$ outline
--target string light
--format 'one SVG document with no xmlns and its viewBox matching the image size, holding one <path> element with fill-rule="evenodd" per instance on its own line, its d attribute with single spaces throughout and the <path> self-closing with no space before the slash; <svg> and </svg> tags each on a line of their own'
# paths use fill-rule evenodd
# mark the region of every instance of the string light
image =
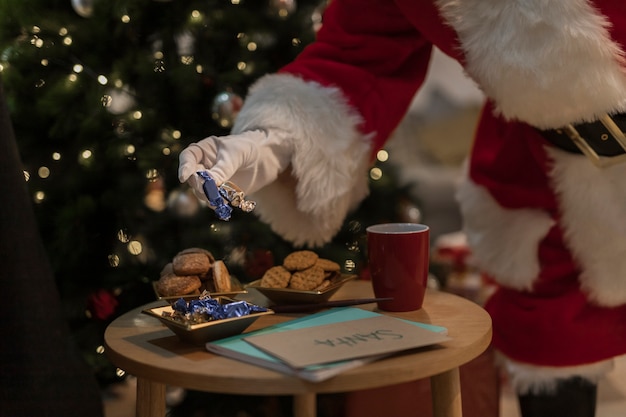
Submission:
<svg viewBox="0 0 626 417">
<path fill-rule="evenodd" d="M 156 181 L 159 177 L 158 170 L 154 169 L 149 169 L 146 173 L 145 175 L 148 180 L 148 181 L 152 182 Z"/>
<path fill-rule="evenodd" d="M 135 240 L 128 242 L 127 249 L 132 255 L 137 256 L 141 254 L 143 250 L 143 246 L 140 241 Z"/>
<path fill-rule="evenodd" d="M 199 23 L 203 20 L 203 16 L 201 12 L 197 10 L 193 10 L 191 13 L 190 18 L 191 22 L 194 23 Z"/>
<path fill-rule="evenodd" d="M 34 37 L 31 41 L 31 42 L 34 46 L 38 48 L 42 48 L 44 44 L 44 41 L 40 38 L 38 37 Z"/>
<path fill-rule="evenodd" d="M 376 181 L 381 179 L 383 175 L 383 173 L 381 169 L 377 167 L 375 167 L 370 170 L 370 177 L 371 179 Z"/>
<path fill-rule="evenodd" d="M 122 229 L 120 229 L 117 234 L 117 238 L 120 242 L 125 243 L 129 242 L 130 238 L 126 232 Z"/>
<path fill-rule="evenodd" d="M 47 167 L 43 166 L 38 169 L 38 173 L 39 177 L 43 179 L 48 178 L 50 174 L 50 169 Z"/>
<path fill-rule="evenodd" d="M 120 263 L 120 259 L 118 255 L 116 254 L 110 254 L 108 257 L 109 265 L 112 267 L 119 267 Z"/>
<path fill-rule="evenodd" d="M 347 272 L 351 272 L 355 270 L 356 268 L 356 264 L 354 260 L 348 259 L 344 261 L 344 270 Z"/>
<path fill-rule="evenodd" d="M 93 155 L 92 151 L 88 149 L 87 150 L 83 150 L 80 155 L 83 160 L 87 160 L 91 158 Z"/>
</svg>

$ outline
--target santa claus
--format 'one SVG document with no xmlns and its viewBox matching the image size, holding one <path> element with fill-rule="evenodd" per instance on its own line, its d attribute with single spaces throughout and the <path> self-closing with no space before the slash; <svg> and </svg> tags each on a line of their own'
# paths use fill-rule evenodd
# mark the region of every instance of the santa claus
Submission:
<svg viewBox="0 0 626 417">
<path fill-rule="evenodd" d="M 485 305 L 494 321 L 493 343 L 519 395 L 523 416 L 593 416 L 597 381 L 612 367 L 612 357 L 626 353 L 626 275 L 626 187 L 622 182 L 626 172 L 626 117 L 619 114 L 626 111 L 626 3 L 608 0 L 333 0 L 326 10 L 317 39 L 280 72 L 262 77 L 250 90 L 230 136 L 206 138 L 181 152 L 179 178 L 201 192 L 202 181 L 195 173 L 206 168 L 218 184 L 231 180 L 256 199 L 259 218 L 296 245 L 316 246 L 328 242 L 339 229 L 346 216 L 367 194 L 367 172 L 375 153 L 385 144 L 424 81 L 433 45 L 458 61 L 487 97 L 469 160 L 466 178 L 458 193 L 466 232 L 474 254 L 484 272 L 500 285 Z"/>
</svg>

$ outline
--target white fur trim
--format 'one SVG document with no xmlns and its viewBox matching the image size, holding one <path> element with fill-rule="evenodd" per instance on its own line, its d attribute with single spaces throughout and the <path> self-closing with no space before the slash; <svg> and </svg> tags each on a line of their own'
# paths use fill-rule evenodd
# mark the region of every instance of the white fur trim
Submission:
<svg viewBox="0 0 626 417">
<path fill-rule="evenodd" d="M 550 175 L 559 198 L 562 215 L 562 224 L 567 242 L 582 270 L 580 279 L 583 289 L 589 293 L 590 299 L 600 305 L 611 307 L 626 304 L 626 163 L 602 169 L 596 167 L 584 156 L 572 154 L 547 146 L 548 155 L 555 161 Z"/>
<path fill-rule="evenodd" d="M 486 189 L 477 185 L 468 178 L 458 188 L 457 195 L 464 221 L 464 228 L 475 263 L 501 284 L 520 290 L 530 290 L 540 271 L 538 259 L 538 245 L 554 224 L 554 220 L 544 213 L 536 210 L 526 209 L 506 209 L 499 205 Z"/>
<path fill-rule="evenodd" d="M 360 133 L 357 128 L 362 119 L 346 103 L 339 89 L 326 87 L 285 74 L 273 74 L 262 77 L 251 88 L 249 94 L 233 128 L 233 133 L 256 129 L 277 129 L 287 133 L 292 141 L 294 152 L 291 162 L 291 179 L 288 172 L 273 183 L 255 193 L 252 197 L 257 203 L 255 213 L 277 233 L 298 246 L 318 246 L 330 241 L 339 230 L 348 212 L 356 207 L 368 193 L 368 169 L 371 141 Z"/>
<path fill-rule="evenodd" d="M 488 96 L 496 103 L 497 109 L 505 118 L 520 120 L 540 128 L 558 128 L 568 123 L 597 120 L 598 115 L 626 110 L 626 78 L 622 48 L 610 38 L 608 30 L 610 23 L 588 0 L 438 0 L 437 4 L 446 20 L 458 33 L 467 62 L 466 70 Z"/>
<path fill-rule="evenodd" d="M 594 383 L 596 383 L 614 368 L 614 359 L 589 364 L 567 367 L 560 367 L 538 366 L 528 364 L 514 361 L 497 351 L 496 356 L 496 362 L 504 371 L 513 390 L 518 394 L 524 394 L 531 393 L 536 394 L 549 393 L 554 391 L 558 381 L 574 377 L 582 377 Z"/>
</svg>

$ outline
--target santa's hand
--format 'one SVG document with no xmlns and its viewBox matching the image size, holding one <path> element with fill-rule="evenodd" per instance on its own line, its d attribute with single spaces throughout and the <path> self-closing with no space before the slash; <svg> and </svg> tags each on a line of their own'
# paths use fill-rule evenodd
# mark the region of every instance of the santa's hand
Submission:
<svg viewBox="0 0 626 417">
<path fill-rule="evenodd" d="M 192 144 L 182 151 L 179 157 L 179 165 L 178 176 L 181 183 L 187 182 L 191 186 L 198 197 L 206 201 L 202 186 L 205 181 L 196 174 L 199 171 L 205 171 L 220 185 L 227 181 L 231 181 L 241 188 L 247 194 L 253 193 L 274 181 L 280 172 L 286 169 L 290 162 L 292 153 L 292 143 L 283 132 L 254 130 L 234 135 L 219 137 L 213 136 Z"/>
</svg>

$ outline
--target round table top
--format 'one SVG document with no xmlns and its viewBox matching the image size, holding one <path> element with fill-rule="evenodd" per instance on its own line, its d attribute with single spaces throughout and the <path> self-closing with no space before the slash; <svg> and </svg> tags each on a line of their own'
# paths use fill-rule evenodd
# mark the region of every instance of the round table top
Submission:
<svg viewBox="0 0 626 417">
<path fill-rule="evenodd" d="M 352 391 L 396 384 L 429 377 L 458 367 L 478 356 L 488 347 L 491 339 L 491 319 L 485 310 L 473 302 L 455 295 L 435 290 L 428 290 L 425 297 L 423 308 L 417 311 L 397 313 L 384 313 L 397 317 L 446 327 L 451 339 L 431 349 L 422 349 L 379 360 L 344 372 L 325 381 L 313 383 L 277 372 L 210 353 L 203 348 L 182 342 L 157 319 L 140 312 L 145 308 L 164 305 L 162 300 L 135 309 L 114 320 L 105 331 L 105 353 L 115 365 L 132 375 L 168 385 L 209 392 L 254 395 L 294 395 L 306 393 L 327 393 Z M 358 280 L 346 283 L 330 300 L 372 297 L 371 282 Z M 275 314 L 261 317 L 245 331 L 253 330 L 298 317 L 303 314 Z M 247 294 L 237 297 L 262 305 L 267 305 L 267 299 L 251 288 Z M 358 306 L 365 309 L 377 311 L 375 303 Z"/>
</svg>

